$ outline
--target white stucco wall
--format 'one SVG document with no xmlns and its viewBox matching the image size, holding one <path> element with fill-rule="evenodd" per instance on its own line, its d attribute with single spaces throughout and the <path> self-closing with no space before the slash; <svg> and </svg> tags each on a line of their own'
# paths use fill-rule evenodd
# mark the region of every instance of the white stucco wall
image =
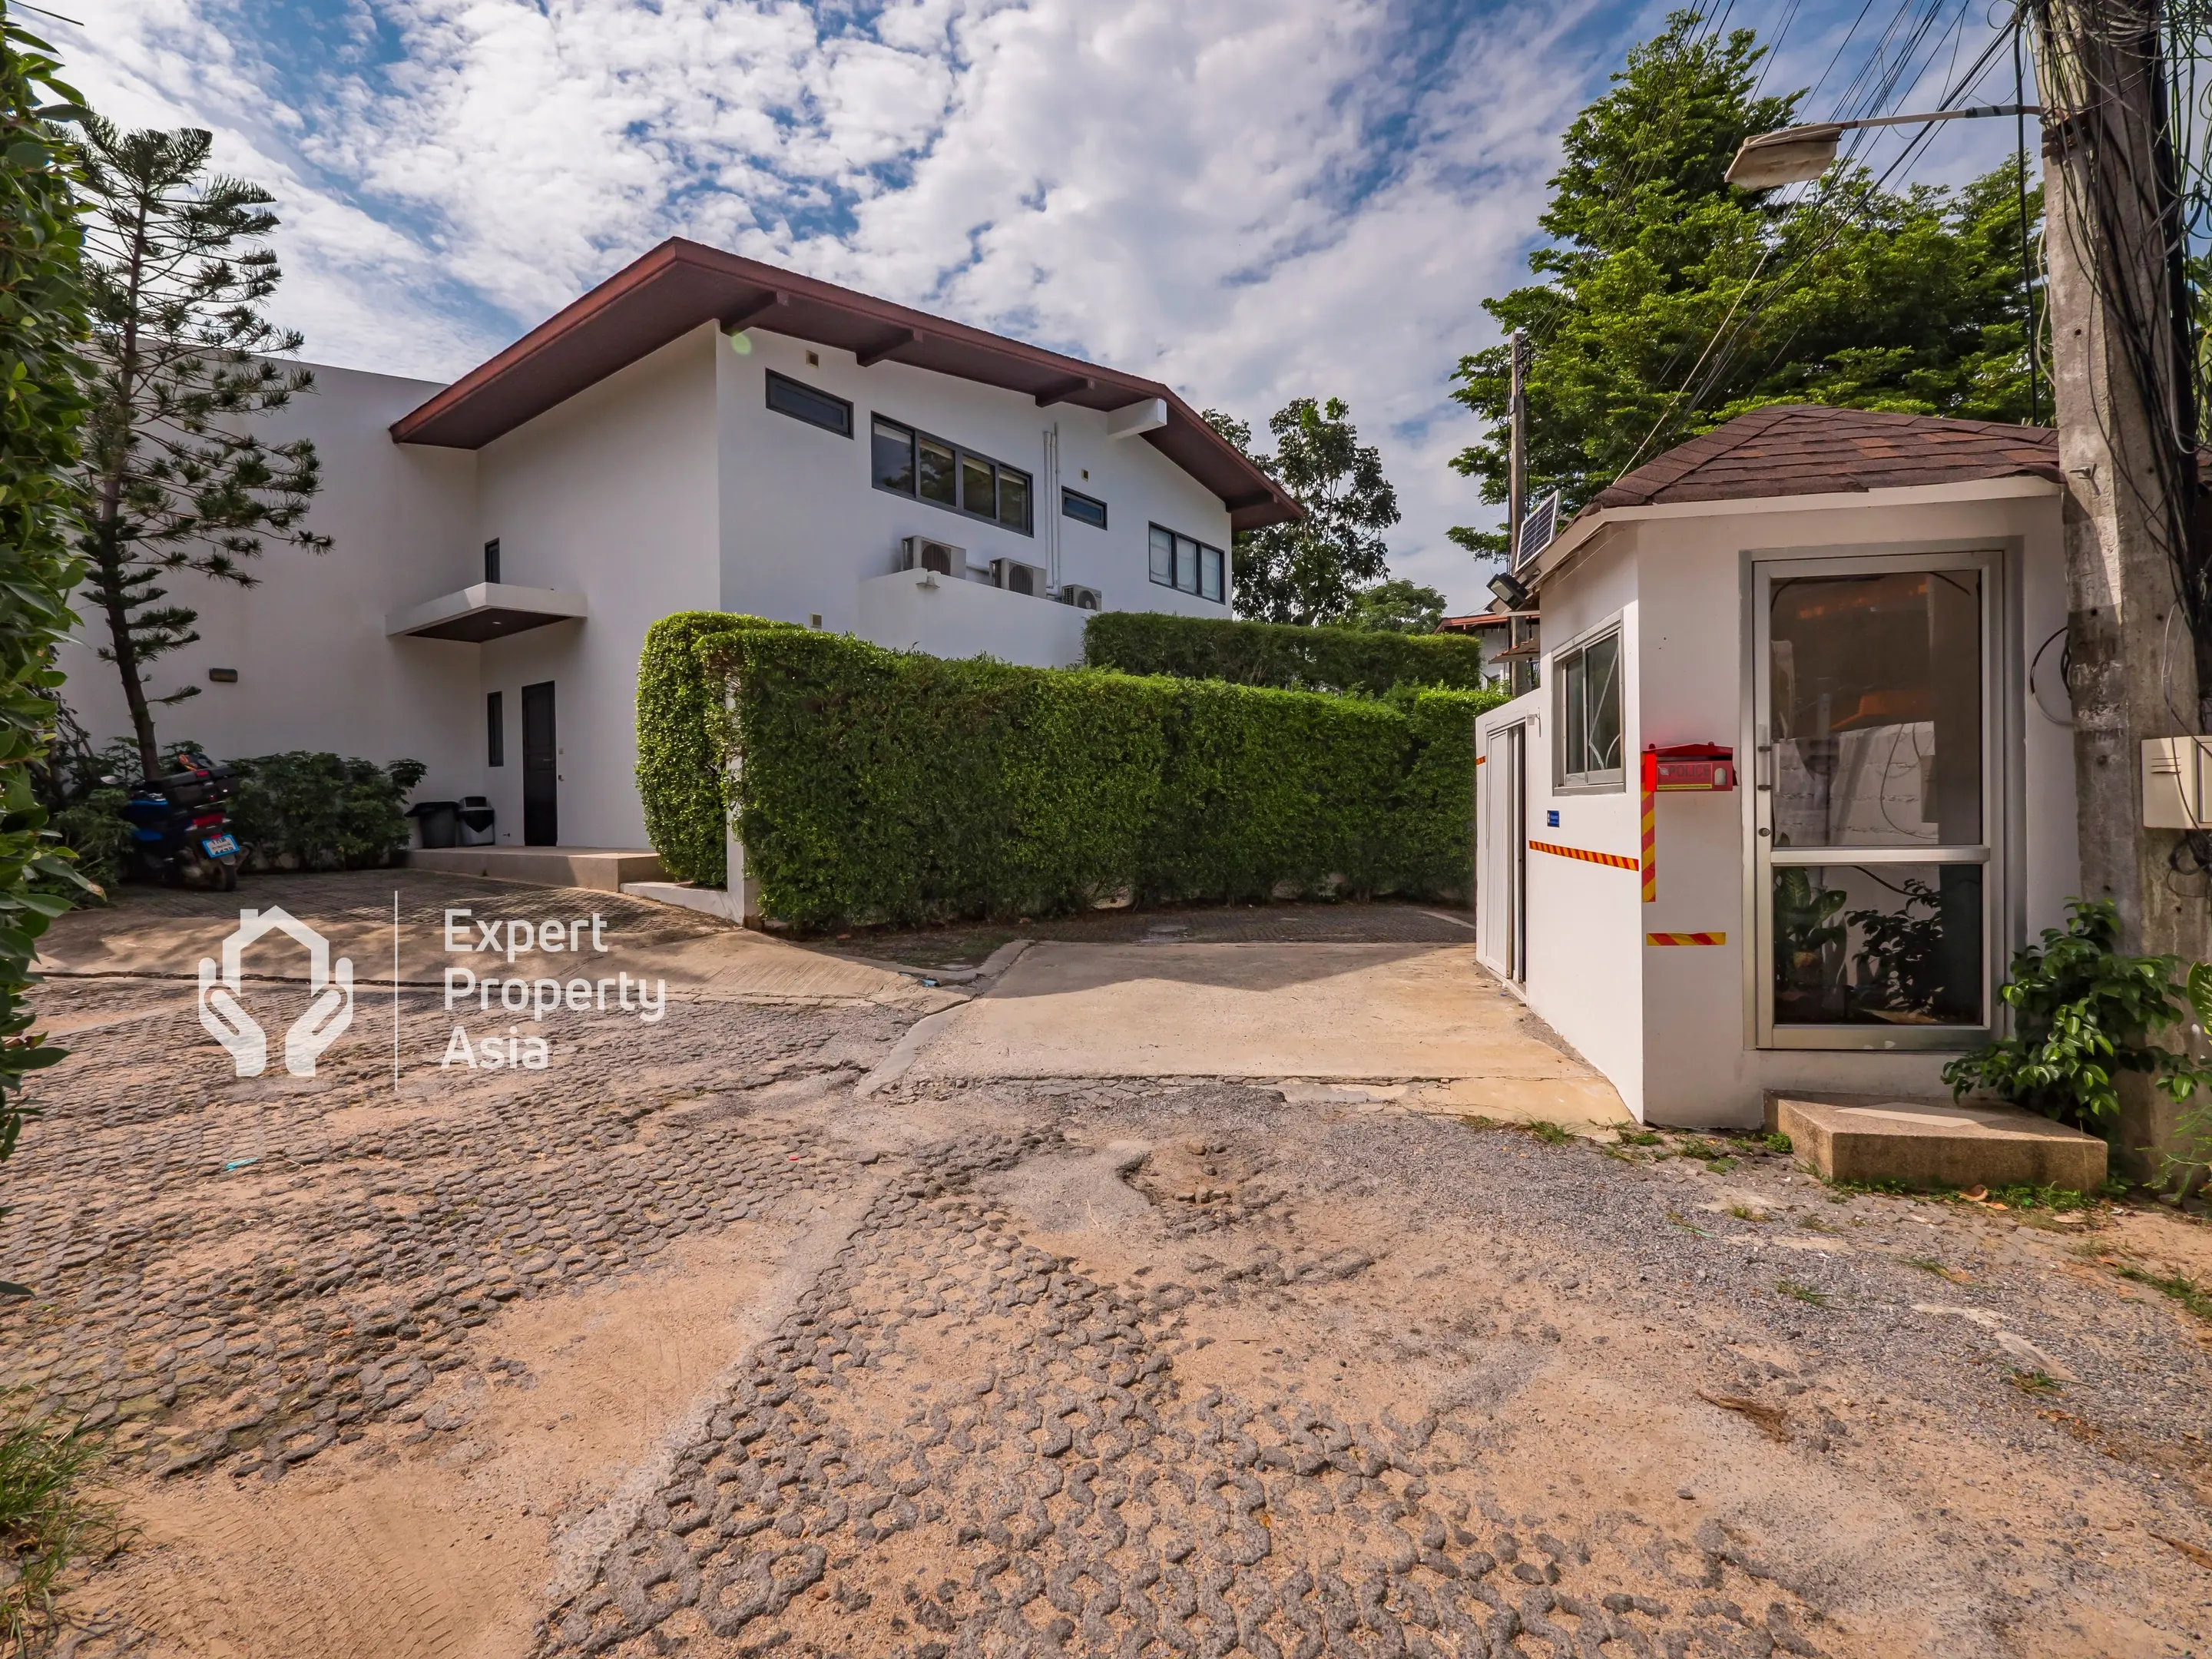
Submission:
<svg viewBox="0 0 2212 1659">
<path fill-rule="evenodd" d="M 201 641 L 155 661 L 149 677 L 154 696 L 195 684 L 200 694 L 155 716 L 163 742 L 195 738 L 221 758 L 295 749 L 330 750 L 382 763 L 410 756 L 431 767 L 422 791 L 441 796 L 474 788 L 482 757 L 473 726 L 453 720 L 454 709 L 473 705 L 477 680 L 473 647 L 423 647 L 385 637 L 386 612 L 472 580 L 475 455 L 393 445 L 386 428 L 440 389 L 434 384 L 346 369 L 316 367 L 316 390 L 264 419 L 260 431 L 272 444 L 306 436 L 317 445 L 324 481 L 307 523 L 335 544 L 317 556 L 273 544 L 249 565 L 259 585 L 246 591 L 181 572 L 164 583 L 174 602 L 199 610 Z M 129 733 L 128 716 L 115 668 L 94 654 L 106 638 L 105 621 L 80 594 L 76 607 L 84 624 L 61 653 L 67 700 L 97 743 Z M 210 684 L 208 669 L 236 668 L 236 684 Z"/>
<path fill-rule="evenodd" d="M 1545 725 L 1544 740 L 1530 744 L 1529 837 L 1634 857 L 1640 847 L 1640 799 L 1632 774 L 1621 795 L 1551 797 L 1551 656 L 1617 613 L 1625 618 L 1626 721 L 1631 759 L 1645 746 L 1711 741 L 1735 748 L 1747 783 L 1732 793 L 1667 793 L 1656 799 L 1656 902 L 1643 905 L 1637 875 L 1530 853 L 1528 997 L 1531 1006 L 1605 1073 L 1638 1115 L 1656 1122 L 1715 1126 L 1757 1122 L 1768 1088 L 1940 1094 L 1941 1052 L 1759 1048 L 1747 971 L 1757 946 L 1743 877 L 1753 834 L 1752 710 L 1746 696 L 1753 561 L 1984 547 L 2004 552 L 1995 682 L 2004 708 L 2000 740 L 2018 787 L 2000 854 L 2004 878 L 1995 970 L 2023 940 L 2058 922 L 2079 878 L 2069 731 L 2038 710 L 2026 684 L 2034 650 L 2064 624 L 2066 604 L 2057 497 L 2024 482 L 2002 498 L 1891 505 L 1733 504 L 1620 524 L 1601 545 L 1545 586 L 1546 686 L 1484 719 L 1484 732 L 1532 710 Z M 1723 946 L 1646 946 L 1644 934 L 1725 932 Z M 2056 677 L 2056 647 L 2038 677 Z M 1558 830 L 1544 827 L 1547 810 L 1562 813 Z"/>
<path fill-rule="evenodd" d="M 410 641 L 419 648 L 481 652 L 478 695 L 465 714 L 481 763 L 485 745 L 483 694 L 501 690 L 507 737 L 504 766 L 478 769 L 496 813 L 501 844 L 522 843 L 521 687 L 552 681 L 560 761 L 559 830 L 563 845 L 639 848 L 647 843 L 635 782 L 636 668 L 646 630 L 673 611 L 715 607 L 720 514 L 717 474 L 714 332 L 708 329 L 674 342 L 489 444 L 480 453 L 477 544 L 499 538 L 504 581 L 582 593 L 589 609 L 584 621 L 555 623 L 477 647 Z"/>
<path fill-rule="evenodd" d="M 1147 528 L 1153 521 L 1228 551 L 1230 515 L 1221 501 L 1139 437 L 1109 439 L 1105 414 L 1065 404 L 1042 409 L 1029 397 L 885 361 L 863 369 L 852 354 L 755 329 L 745 333 L 750 350 L 741 355 L 708 325 L 697 336 L 715 351 L 724 514 L 721 531 L 721 608 L 803 623 L 819 614 L 823 627 L 905 648 L 913 640 L 871 634 L 860 614 L 860 584 L 893 570 L 901 538 L 919 534 L 964 548 L 975 568 L 1004 556 L 1052 570 L 1054 534 L 1059 537 L 1061 580 L 1100 589 L 1105 607 L 1226 617 L 1230 608 L 1148 580 Z M 1034 485 L 1031 535 L 872 487 L 869 425 L 877 413 L 1031 474 Z M 766 374 L 771 369 L 854 404 L 855 434 L 848 440 L 767 408 Z M 1046 434 L 1058 427 L 1060 483 L 1109 503 L 1106 532 L 1064 517 L 1047 468 Z M 963 635 L 921 645 L 936 654 L 961 655 Z"/>
</svg>

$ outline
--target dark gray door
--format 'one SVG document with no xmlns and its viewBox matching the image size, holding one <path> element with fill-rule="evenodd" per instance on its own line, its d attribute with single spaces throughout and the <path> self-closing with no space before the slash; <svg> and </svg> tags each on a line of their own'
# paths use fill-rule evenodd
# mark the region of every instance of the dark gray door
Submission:
<svg viewBox="0 0 2212 1659">
<path fill-rule="evenodd" d="M 524 838 L 526 844 L 550 846 L 558 844 L 557 786 L 558 779 L 554 682 L 521 687 Z"/>
</svg>

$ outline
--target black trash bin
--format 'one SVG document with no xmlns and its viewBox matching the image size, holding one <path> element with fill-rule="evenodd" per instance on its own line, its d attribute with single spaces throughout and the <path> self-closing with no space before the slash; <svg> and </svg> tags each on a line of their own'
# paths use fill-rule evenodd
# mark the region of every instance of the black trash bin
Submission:
<svg viewBox="0 0 2212 1659">
<path fill-rule="evenodd" d="M 421 847 L 426 849 L 452 848 L 457 845 L 459 823 L 459 803 L 451 800 L 417 801 L 409 808 L 407 815 L 417 820 Z"/>
<path fill-rule="evenodd" d="M 495 841 L 495 811 L 484 796 L 471 796 L 461 799 L 458 812 L 459 825 L 459 843 L 465 846 L 493 844 Z"/>
</svg>

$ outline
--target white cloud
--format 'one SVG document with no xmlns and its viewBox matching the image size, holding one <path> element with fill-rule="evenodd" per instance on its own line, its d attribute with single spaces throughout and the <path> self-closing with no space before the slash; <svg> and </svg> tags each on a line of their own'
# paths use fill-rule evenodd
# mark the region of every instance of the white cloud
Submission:
<svg viewBox="0 0 2212 1659">
<path fill-rule="evenodd" d="M 211 126 L 222 166 L 269 185 L 284 214 L 283 316 L 308 332 L 311 359 L 444 376 L 457 374 L 667 234 L 681 233 L 1160 378 L 1255 422 L 1297 394 L 1342 395 L 1384 457 L 1406 510 L 1394 565 L 1471 607 L 1487 598 L 1443 527 L 1494 516 L 1444 464 L 1473 428 L 1443 394 L 1455 357 L 1495 337 L 1479 301 L 1514 281 L 1560 129 L 1613 54 L 1569 37 L 1595 0 L 1458 14 L 1455 38 L 1415 31 L 1395 0 L 894 0 L 879 9 L 773 0 L 359 0 L 302 24 L 247 0 L 95 0 L 66 47 L 82 89 L 118 120 Z"/>
</svg>

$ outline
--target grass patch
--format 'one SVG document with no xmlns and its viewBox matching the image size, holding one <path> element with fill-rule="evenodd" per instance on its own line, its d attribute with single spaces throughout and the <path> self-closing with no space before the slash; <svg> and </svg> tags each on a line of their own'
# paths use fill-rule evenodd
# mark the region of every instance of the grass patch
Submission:
<svg viewBox="0 0 2212 1659">
<path fill-rule="evenodd" d="M 1955 1284 L 1970 1284 L 1973 1282 L 1969 1276 L 1934 1257 L 1922 1256 L 1905 1257 L 1907 1264 Z"/>
<path fill-rule="evenodd" d="M 1791 1278 L 1784 1278 L 1777 1281 L 1775 1289 L 1781 1295 L 1815 1307 L 1829 1308 L 1833 1306 L 1833 1298 L 1827 1293 L 1812 1285 Z"/>
<path fill-rule="evenodd" d="M 2112 1264 L 2112 1271 L 2122 1279 L 2152 1288 L 2177 1301 L 2196 1317 L 2212 1322 L 2212 1291 L 2192 1277 L 2179 1274 L 2162 1276 L 2131 1264 Z"/>
<path fill-rule="evenodd" d="M 1717 1237 L 1717 1235 L 1696 1225 L 1677 1213 L 1670 1211 L 1667 1215 L 1667 1219 L 1671 1224 L 1698 1237 L 1710 1239 Z"/>
<path fill-rule="evenodd" d="M 1571 1143 L 1577 1138 L 1572 1132 L 1554 1123 L 1544 1121 L 1534 1121 L 1524 1126 L 1527 1133 L 1546 1144 L 1556 1146 Z"/>
<path fill-rule="evenodd" d="M 2058 1381 L 2039 1370 L 2013 1372 L 2008 1378 L 2013 1386 L 2022 1392 L 2033 1395 L 2052 1395 L 2063 1392 L 2063 1386 Z"/>
<path fill-rule="evenodd" d="M 63 1579 L 73 1562 L 87 1554 L 110 1554 L 125 1541 L 116 1508 L 97 1496 L 104 1450 L 99 1440 L 54 1419 L 32 1417 L 29 1389 L 0 1392 L 0 1651 L 27 1654 L 40 1650 L 61 1626 Z"/>
<path fill-rule="evenodd" d="M 1794 1152 L 1794 1143 L 1788 1134 L 1778 1131 L 1753 1138 L 1769 1155 L 1787 1156 Z"/>
<path fill-rule="evenodd" d="M 1626 1146 L 1649 1146 L 1662 1145 L 1663 1137 L 1656 1133 L 1647 1129 L 1616 1128 L 1617 1144 Z"/>
</svg>

